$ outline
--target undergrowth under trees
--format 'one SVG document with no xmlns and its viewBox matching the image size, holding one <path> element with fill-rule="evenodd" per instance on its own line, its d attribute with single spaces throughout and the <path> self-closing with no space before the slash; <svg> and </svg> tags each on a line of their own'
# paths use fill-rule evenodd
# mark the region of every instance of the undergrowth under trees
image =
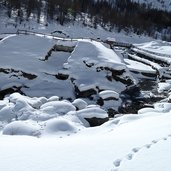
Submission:
<svg viewBox="0 0 171 171">
<path fill-rule="evenodd" d="M 138 34 L 146 34 L 153 37 L 157 37 L 157 32 L 163 36 L 161 38 L 165 40 L 171 41 L 171 12 L 163 11 L 155 9 L 151 9 L 150 6 L 143 4 L 139 4 L 130 0 L 111 0 L 105 1 L 99 0 L 93 1 L 95 0 L 0 0 L 1 7 L 5 8 L 7 10 L 7 14 L 9 18 L 13 17 L 14 18 L 21 23 L 22 21 L 27 20 L 33 17 L 37 19 L 37 22 L 40 22 L 42 17 L 45 18 L 47 23 L 53 21 L 59 22 L 62 26 L 63 25 L 68 22 L 72 22 L 80 17 L 83 24 L 87 25 L 87 17 L 91 22 L 91 26 L 95 28 L 99 25 L 107 29 L 111 30 L 115 28 L 119 33 L 122 29 L 128 32 L 132 31 Z"/>
</svg>

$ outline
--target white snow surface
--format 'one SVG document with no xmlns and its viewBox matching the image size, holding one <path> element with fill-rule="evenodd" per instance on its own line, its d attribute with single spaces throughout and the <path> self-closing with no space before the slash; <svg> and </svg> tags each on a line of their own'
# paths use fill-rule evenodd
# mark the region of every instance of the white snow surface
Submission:
<svg viewBox="0 0 171 171">
<path fill-rule="evenodd" d="M 140 62 L 135 61 L 128 59 L 124 59 L 125 63 L 126 63 L 128 68 L 132 71 L 135 71 L 145 73 L 151 73 L 155 74 L 156 72 L 156 70 L 155 70 L 151 67 L 148 65 L 146 65 Z"/>
<path fill-rule="evenodd" d="M 115 91 L 105 90 L 106 91 L 101 91 L 99 94 L 99 96 L 103 99 L 112 98 L 119 99 L 119 94 L 116 92 Z"/>
<path fill-rule="evenodd" d="M 167 11 L 171 11 L 171 4 L 170 0 L 131 0 L 137 2 L 141 4 L 146 4 L 147 6 L 148 7 L 157 9 Z"/>
<path fill-rule="evenodd" d="M 140 44 L 136 44 L 138 47 L 144 50 L 146 50 L 152 52 L 161 54 L 166 55 L 166 54 L 171 56 L 171 44 L 169 42 L 159 41 L 150 41 L 152 42 L 148 42 Z"/>
<path fill-rule="evenodd" d="M 109 71 L 99 69 L 102 67 L 117 70 L 126 70 L 122 77 L 132 78 L 131 74 L 128 72 L 128 68 L 124 63 L 123 59 L 117 55 L 114 51 L 106 47 L 102 43 L 88 39 L 75 39 L 75 41 L 71 40 L 55 40 L 49 36 L 43 36 L 36 34 L 38 35 L 20 35 L 10 36 L 4 40 L 0 41 L 0 45 L 1 59 L 0 57 L 1 66 L 3 69 L 1 77 L 0 88 L 3 90 L 12 87 L 22 87 L 21 90 L 27 95 L 32 96 L 47 96 L 45 97 L 56 96 L 74 99 L 74 86 L 76 85 L 80 91 L 85 91 L 91 89 L 97 90 L 97 88 L 104 90 L 113 90 L 119 93 L 125 89 L 125 85 L 123 83 L 116 81 L 110 82 L 106 77 L 106 75 L 110 75 Z M 47 55 L 49 51 L 55 44 L 64 46 L 68 47 L 75 47 L 72 53 L 60 51 L 52 52 L 47 60 L 45 56 Z M 58 74 L 61 74 L 69 76 L 64 80 L 55 78 Z M 74 82 L 70 81 L 74 79 Z"/>
<path fill-rule="evenodd" d="M 117 56 L 115 52 L 110 49 L 106 48 L 105 46 L 98 42 L 94 41 L 89 41 L 83 40 L 85 41 L 79 41 L 75 49 L 71 55 L 68 60 L 68 63 L 65 64 L 70 72 L 70 77 L 75 78 L 74 84 L 77 85 L 78 89 L 81 91 L 85 91 L 90 89 L 94 89 L 98 88 L 104 90 L 102 89 L 115 90 L 116 92 L 120 92 L 125 89 L 125 85 L 121 84 L 121 83 L 114 80 L 111 83 L 109 80 L 105 79 L 108 72 L 104 70 L 100 70 L 100 72 L 97 72 L 97 69 L 101 67 L 105 68 L 106 67 L 111 68 L 115 70 L 123 70 L 128 71 L 128 69 L 121 58 Z M 124 73 L 130 77 L 132 76 L 128 72 Z"/>
<path fill-rule="evenodd" d="M 64 116 L 57 116 L 45 121 L 28 119 L 24 121 L 19 119 L 0 124 L 1 128 L 0 141 L 0 170 L 16 171 L 20 171 L 24 170 L 29 171 L 57 171 L 55 170 L 72 171 L 96 171 L 94 170 L 103 171 L 115 170 L 122 171 L 130 171 L 137 170 L 143 171 L 147 170 L 154 171 L 160 171 L 162 170 L 169 171 L 171 167 L 170 162 L 171 153 L 170 149 L 171 141 L 171 130 L 170 126 L 171 122 L 171 103 L 156 103 L 154 110 L 147 110 L 137 115 L 132 114 L 126 115 L 112 119 L 100 126 L 86 128 L 86 126 L 81 125 L 77 115 L 83 115 L 83 113 L 93 116 L 95 112 L 100 113 L 101 108 L 97 109 L 98 106 L 93 105 L 77 112 L 71 111 Z M 13 103 L 15 107 L 17 100 L 24 101 L 27 105 L 20 106 L 20 108 L 13 109 L 13 113 L 19 111 L 23 108 L 27 108 L 28 103 L 33 98 L 28 98 L 15 93 L 10 97 L 3 100 L 1 104 Z M 44 105 L 49 103 L 53 102 L 45 102 Z M 56 102 L 60 101 L 58 98 Z"/>
<path fill-rule="evenodd" d="M 171 155 L 171 103 L 167 102 L 159 102 L 154 104 L 154 108 L 144 108 L 138 111 L 138 114 L 130 114 L 111 119 L 107 122 L 100 126 L 95 127 L 91 127 L 85 118 L 104 118 L 108 117 L 108 113 L 97 105 L 88 105 L 84 99 L 74 99 L 73 86 L 68 80 L 59 80 L 56 82 L 55 74 L 60 73 L 69 74 L 69 78 L 74 78 L 74 84 L 77 85 L 80 91 L 84 91 L 92 88 L 96 90 L 100 89 L 105 90 L 101 95 L 104 98 L 111 96 L 119 97 L 119 93 L 126 88 L 125 86 L 117 82 L 112 83 L 103 79 L 108 74 L 106 70 L 95 71 L 99 67 L 110 67 L 119 70 L 126 70 L 125 76 L 130 76 L 128 69 L 133 69 L 132 65 L 137 64 L 134 70 L 147 71 L 151 73 L 155 71 L 146 65 L 127 60 L 126 61 L 129 65 L 124 63 L 123 59 L 117 56 L 115 52 L 107 48 L 102 44 L 98 42 L 86 39 L 80 39 L 74 42 L 68 41 L 65 42 L 54 40 L 50 37 L 34 36 L 23 36 L 11 35 L 0 41 L 1 62 L 1 67 L 5 68 L 8 74 L 2 72 L 0 86 L 1 89 L 10 87 L 14 85 L 26 85 L 30 87 L 29 91 L 25 86 L 24 91 L 32 97 L 24 96 L 18 93 L 13 94 L 0 101 L 0 170 L 5 171 L 69 171 L 165 171 L 171 171 L 170 161 Z M 98 29 L 96 32 L 90 28 L 82 28 L 79 26 L 57 26 L 58 30 L 63 30 L 72 37 L 90 36 L 95 38 L 99 37 L 104 39 L 108 37 L 113 37 L 117 40 L 125 40 L 138 43 L 144 42 L 148 38 L 126 36 L 122 33 L 119 35 L 114 35 L 106 32 L 102 34 L 103 30 Z M 146 53 L 153 52 L 155 57 L 166 57 L 166 61 L 170 61 L 170 44 L 162 41 L 156 43 L 154 42 L 136 45 Z M 75 46 L 73 53 L 59 52 L 54 52 L 47 61 L 42 61 L 47 53 L 56 43 L 64 45 Z M 159 83 L 158 93 L 170 91 L 170 81 L 163 83 Z M 24 77 L 22 72 L 32 74 L 36 74 L 37 78 L 30 80 Z M 32 29 L 45 31 L 45 25 L 31 25 Z M 4 27 L 3 22 L 0 26 L 1 31 L 5 30 L 14 31 L 13 27 L 7 24 L 7 28 Z M 152 62 L 147 63 L 154 66 L 154 68 L 160 69 L 162 67 Z M 54 27 L 51 24 L 48 31 L 54 31 Z M 68 98 L 72 98 L 71 102 L 63 99 Z M 112 106 L 117 105 L 111 100 Z M 9 73 L 14 69 L 15 73 Z M 61 94 L 64 98 L 60 99 Z M 133 57 L 138 58 L 135 54 Z"/>
<path fill-rule="evenodd" d="M 15 93 L 0 102 L 2 110 L 4 107 L 9 108 L 9 104 L 14 104 L 11 107 L 11 112 L 15 114 L 14 118 L 5 122 L 0 119 L 1 124 L 0 145 L 0 170 L 16 171 L 20 171 L 24 170 L 29 171 L 52 171 L 61 170 L 65 171 L 69 170 L 74 171 L 96 171 L 94 170 L 103 171 L 115 170 L 122 171 L 130 171 L 137 170 L 143 171 L 147 170 L 154 171 L 160 171 L 162 170 L 169 171 L 171 167 L 170 162 L 171 153 L 170 149 L 171 141 L 171 130 L 170 126 L 171 122 L 171 104 L 164 102 L 155 104 L 153 109 L 144 108 L 138 115 L 132 114 L 125 115 L 112 119 L 100 126 L 87 128 L 79 118 L 80 117 L 95 116 L 97 112 L 98 116 L 105 116 L 105 112 L 96 105 L 92 105 L 88 106 L 84 109 L 76 111 L 71 111 L 64 115 L 60 116 L 54 116 L 51 118 L 45 120 L 37 119 L 37 121 L 30 119 L 21 120 L 16 114 L 23 109 L 27 110 L 33 99 L 38 102 L 41 98 L 31 98 Z M 56 106 L 55 102 L 62 102 L 56 97 L 56 101 L 44 102 L 43 106 Z M 30 111 L 30 116 L 35 112 L 39 115 L 41 115 L 41 106 L 40 109 L 33 108 L 34 110 Z M 73 105 L 69 102 L 65 100 L 64 106 L 65 108 L 66 103 Z M 17 102 L 20 101 L 19 105 L 18 107 Z M 50 112 L 46 114 L 52 115 Z"/>
</svg>

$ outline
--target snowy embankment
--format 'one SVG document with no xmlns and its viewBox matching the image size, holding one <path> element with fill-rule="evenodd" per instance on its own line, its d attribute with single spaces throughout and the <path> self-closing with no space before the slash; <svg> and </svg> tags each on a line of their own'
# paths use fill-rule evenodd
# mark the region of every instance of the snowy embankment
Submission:
<svg viewBox="0 0 171 171">
<path fill-rule="evenodd" d="M 18 93 L 14 93 L 0 102 L 0 123 L 3 128 L 3 134 L 8 135 L 25 135 L 40 136 L 46 133 L 46 131 L 54 133 L 69 131 L 73 133 L 76 131 L 76 127 L 88 127 L 94 124 L 94 126 L 99 125 L 103 123 L 108 120 L 108 116 L 107 112 L 103 110 L 97 105 L 87 105 L 87 103 L 81 99 L 76 99 L 72 103 L 66 100 L 59 100 L 59 97 L 55 96 L 48 99 L 44 97 L 35 98 L 31 98 L 26 96 L 23 96 Z M 92 117 L 93 121 L 89 121 Z"/>
<path fill-rule="evenodd" d="M 152 108 L 144 108 L 139 110 L 137 115 L 131 114 L 117 117 L 110 119 L 105 107 L 116 109 L 121 104 L 120 93 L 127 88 L 129 84 L 136 85 L 129 71 L 133 67 L 129 65 L 133 65 L 133 61 L 125 60 L 129 64 L 125 64 L 122 58 L 118 57 L 115 52 L 98 42 L 89 40 L 69 41 L 58 41 L 50 38 L 50 37 L 31 36 L 15 36 L 4 39 L 0 42 L 1 60 L 1 82 L 0 84 L 1 90 L 19 87 L 20 91 L 32 97 L 24 96 L 18 93 L 11 94 L 0 101 L 0 170 L 15 171 L 59 171 L 81 171 L 140 171 L 161 171 L 161 168 L 167 168 L 166 171 L 171 171 L 170 161 L 171 153 L 170 149 L 171 141 L 171 99 L 169 93 L 171 90 L 171 81 L 169 80 L 163 83 L 158 83 L 158 92 L 168 94 L 168 97 L 160 102 L 154 104 Z M 135 70 L 143 71 L 147 70 L 152 73 L 155 71 L 140 63 L 136 63 Z M 66 48 L 73 49 L 73 52 L 66 52 Z M 163 154 L 162 158 L 159 163 L 159 154 Z M 96 100 L 101 106 L 95 104 Z"/>
<path fill-rule="evenodd" d="M 151 58 L 151 59 L 158 60 L 162 61 L 168 64 L 170 64 L 171 62 L 171 48 L 170 43 L 166 42 L 158 41 L 151 41 L 153 42 L 149 42 L 140 44 L 135 44 L 135 46 L 132 50 L 135 52 L 142 54 Z"/>
<path fill-rule="evenodd" d="M 124 59 L 124 60 L 127 65 L 127 66 L 130 70 L 131 71 L 135 71 L 139 72 L 146 73 L 156 74 L 156 70 L 149 66 L 151 63 L 149 65 L 143 64 L 146 62 L 142 61 L 143 63 L 139 62 L 136 62 L 139 61 L 141 61 L 138 57 L 131 55 L 131 57 L 137 61 L 134 61 L 129 59 Z M 156 63 L 154 66 L 157 65 Z"/>
<path fill-rule="evenodd" d="M 132 0 L 134 1 L 147 6 L 151 8 L 157 9 L 160 10 L 169 11 L 167 12 L 171 11 L 171 5 L 170 0 L 163 0 L 165 1 L 159 0 L 147 0 L 149 1 L 143 0 Z"/>
<path fill-rule="evenodd" d="M 166 102 L 154 104 L 154 109 L 147 108 L 139 111 L 139 115 L 125 115 L 111 120 L 98 127 L 87 127 L 87 121 L 83 118 L 98 117 L 102 118 L 107 116 L 106 112 L 94 105 L 88 106 L 83 100 L 78 99 L 72 103 L 65 100 L 61 101 L 56 97 L 52 97 L 48 99 L 44 97 L 40 98 L 30 98 L 16 93 L 0 101 L 1 111 L 0 109 L 2 135 L 0 135 L 0 162 L 0 170 L 4 170 L 13 171 L 17 170 L 50 171 L 62 170 L 81 171 L 92 171 L 96 170 L 101 171 L 105 171 L 118 170 L 122 171 L 142 170 L 159 171 L 163 168 L 167 168 L 166 171 L 170 171 L 169 159 L 170 161 L 171 152 L 169 151 L 171 143 L 171 131 L 170 127 L 171 121 L 171 103 Z M 32 135 L 28 137 L 22 135 Z M 160 154 L 163 154 L 162 159 Z M 158 162 L 160 156 L 160 162 Z"/>
<path fill-rule="evenodd" d="M 1 40 L 0 44 L 1 58 L 0 57 L 1 67 L 0 71 L 2 80 L 0 86 L 2 98 L 9 92 L 15 92 L 17 91 L 32 97 L 35 96 L 44 96 L 49 97 L 56 95 L 62 98 L 72 100 L 80 97 L 85 99 L 88 103 L 100 104 L 105 110 L 110 108 L 114 111 L 117 111 L 117 109 L 121 104 L 121 100 L 119 97 L 106 99 L 101 98 L 99 94 L 102 91 L 112 91 L 117 94 L 125 90 L 130 85 L 134 85 L 134 80 L 122 58 L 121 58 L 112 50 L 106 47 L 102 43 L 86 39 L 71 39 L 55 39 L 51 36 L 44 36 L 37 34 L 33 35 L 19 35 L 9 36 Z"/>
<path fill-rule="evenodd" d="M 136 44 L 132 47 L 130 52 L 128 55 L 128 56 L 131 60 L 126 61 L 127 59 L 124 60 L 128 63 L 131 63 L 129 62 L 136 64 L 132 60 L 138 61 L 138 65 L 139 63 L 143 63 L 150 66 L 152 69 L 151 71 L 146 65 L 145 68 L 150 72 L 148 73 L 152 73 L 152 70 L 156 70 L 156 74 L 160 77 L 158 78 L 171 78 L 170 74 L 171 74 L 170 66 L 171 62 L 171 47 L 169 42 L 157 41 L 151 41 L 153 42 L 149 42 L 141 44 Z M 135 68 L 128 65 L 128 66 L 131 70 L 136 71 L 137 66 Z"/>
</svg>

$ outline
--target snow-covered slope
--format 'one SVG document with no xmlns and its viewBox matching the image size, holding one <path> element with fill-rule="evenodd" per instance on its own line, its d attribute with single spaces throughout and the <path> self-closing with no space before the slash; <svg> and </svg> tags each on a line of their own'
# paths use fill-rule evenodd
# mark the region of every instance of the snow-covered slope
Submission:
<svg viewBox="0 0 171 171">
<path fill-rule="evenodd" d="M 153 8 L 154 8 L 166 11 L 171 11 L 171 1 L 169 0 L 133 0 L 131 1 L 137 2 L 141 4 L 146 4 L 148 7 Z"/>
<path fill-rule="evenodd" d="M 44 96 L 49 97 L 55 95 L 59 96 L 60 98 L 75 99 L 76 97 L 87 98 L 88 101 L 93 100 L 95 104 L 100 98 L 99 93 L 104 90 L 111 90 L 119 93 L 126 89 L 129 86 L 134 84 L 134 80 L 129 71 L 122 58 L 117 55 L 114 51 L 106 47 L 100 42 L 89 39 L 66 39 L 50 36 L 44 36 L 40 34 L 34 35 L 14 35 L 6 37 L 0 41 L 1 60 L 0 58 L 1 66 L 1 76 L 0 89 L 5 93 L 18 91 L 30 96 Z M 117 109 L 121 101 L 119 98 L 114 100 L 113 101 L 115 107 L 111 107 Z M 111 106 L 110 104 L 107 108 Z"/>
<path fill-rule="evenodd" d="M 169 171 L 171 167 L 170 162 L 171 150 L 170 152 L 171 138 L 171 131 L 170 127 L 171 121 L 171 103 L 156 104 L 154 109 L 148 109 L 141 111 L 139 115 L 131 115 L 131 114 L 112 119 L 99 127 L 89 128 L 85 127 L 86 122 L 82 122 L 79 118 L 80 113 L 78 114 L 72 110 L 75 110 L 70 103 L 63 101 L 63 107 L 53 108 L 55 109 L 48 113 L 52 116 L 52 111 L 58 110 L 58 113 L 63 108 L 71 110 L 68 114 L 49 119 L 47 118 L 42 121 L 43 115 L 37 113 L 47 106 L 55 107 L 55 103 L 59 101 L 47 102 L 42 99 L 25 97 L 18 94 L 14 94 L 0 102 L 1 109 L 0 114 L 2 117 L 2 110 L 9 108 L 8 103 L 14 104 L 10 107 L 14 114 L 14 110 L 18 116 L 24 116 L 24 109 L 30 111 L 28 115 L 32 116 L 37 109 L 36 123 L 32 118 L 24 120 L 18 117 L 17 121 L 13 121 L 8 124 L 1 119 L 1 132 L 5 135 L 0 135 L 0 162 L 0 170 L 16 171 L 14 170 L 51 171 L 61 170 L 81 171 L 79 170 L 88 171 L 110 171 L 108 170 L 127 171 L 138 170 L 143 171 L 147 170 L 154 171 L 160 171 L 162 170 Z M 87 111 L 92 109 L 93 113 L 99 114 L 105 116 L 105 113 L 98 111 L 96 106 L 87 107 Z M 37 107 L 34 112 L 29 109 L 28 106 Z M 40 101 L 45 103 L 38 109 Z M 35 137 L 27 137 L 22 135 L 26 135 L 37 136 Z M 58 99 L 54 97 L 50 99 Z"/>
</svg>

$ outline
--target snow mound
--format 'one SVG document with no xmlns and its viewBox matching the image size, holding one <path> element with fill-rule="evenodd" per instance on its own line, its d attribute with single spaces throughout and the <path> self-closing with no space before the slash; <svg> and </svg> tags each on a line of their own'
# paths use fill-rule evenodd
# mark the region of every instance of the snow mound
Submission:
<svg viewBox="0 0 171 171">
<path fill-rule="evenodd" d="M 13 109 L 14 105 L 13 103 L 7 103 L 9 104 L 5 104 L 7 105 L 3 107 L 0 111 L 0 121 L 4 121 L 9 122 L 15 117 L 15 115 L 12 109 Z"/>
<path fill-rule="evenodd" d="M 90 107 L 92 108 L 88 108 L 80 110 L 77 113 L 77 115 L 84 125 L 86 127 L 92 126 L 90 122 L 92 122 L 89 120 L 93 119 L 94 120 L 93 122 L 93 126 L 97 126 L 100 125 L 106 121 L 108 120 L 108 116 L 107 112 L 102 109 L 98 107 Z M 103 121 L 104 119 L 104 122 Z"/>
<path fill-rule="evenodd" d="M 138 113 L 138 114 L 142 114 L 152 112 L 157 112 L 157 110 L 153 108 L 143 108 L 139 110 Z"/>
<path fill-rule="evenodd" d="M 83 100 L 81 99 L 75 99 L 72 103 L 76 108 L 80 110 L 86 108 L 88 104 Z"/>
<path fill-rule="evenodd" d="M 158 111 L 164 113 L 165 112 L 169 112 L 171 109 L 171 103 L 161 102 L 162 103 L 158 103 L 154 104 L 154 108 Z"/>
<path fill-rule="evenodd" d="M 109 90 L 106 90 L 101 92 L 100 91 L 99 95 L 102 99 L 106 99 L 110 98 L 119 99 L 119 94 L 117 92 Z"/>
<path fill-rule="evenodd" d="M 64 101 L 51 101 L 53 102 L 48 102 L 43 105 L 42 105 L 40 109 L 45 112 L 48 113 L 54 114 L 58 114 L 63 115 L 69 112 L 70 111 L 74 111 L 76 110 L 75 106 L 73 106 L 70 102 Z"/>
<path fill-rule="evenodd" d="M 161 82 L 159 83 L 158 84 L 158 92 L 161 93 L 165 91 L 167 91 L 171 89 L 171 84 L 166 82 Z"/>
<path fill-rule="evenodd" d="M 55 119 L 52 119 L 46 122 L 45 131 L 47 133 L 51 134 L 59 132 L 74 132 L 76 131 L 76 127 L 73 125 L 73 123 L 65 119 L 57 118 L 53 118 Z"/>
<path fill-rule="evenodd" d="M 11 123 L 8 124 L 8 126 L 7 124 L 3 130 L 3 134 L 6 135 L 22 135 L 35 136 L 39 136 L 40 134 L 40 130 L 39 132 L 38 127 L 35 126 L 21 121 L 15 121 Z"/>
<path fill-rule="evenodd" d="M 79 117 L 86 118 L 94 118 L 92 117 L 100 118 L 104 118 L 108 117 L 108 116 L 107 112 L 100 108 L 96 107 L 91 107 L 93 108 L 89 108 L 83 109 L 78 111 L 77 114 Z"/>
<path fill-rule="evenodd" d="M 48 102 L 55 101 L 59 101 L 59 97 L 57 96 L 53 96 L 49 98 L 48 101 Z"/>
<path fill-rule="evenodd" d="M 0 110 L 7 105 L 8 101 L 6 100 L 1 100 L 0 103 Z"/>
</svg>

